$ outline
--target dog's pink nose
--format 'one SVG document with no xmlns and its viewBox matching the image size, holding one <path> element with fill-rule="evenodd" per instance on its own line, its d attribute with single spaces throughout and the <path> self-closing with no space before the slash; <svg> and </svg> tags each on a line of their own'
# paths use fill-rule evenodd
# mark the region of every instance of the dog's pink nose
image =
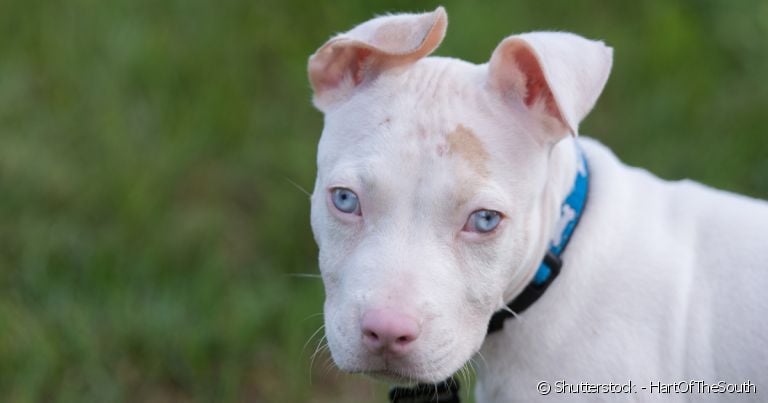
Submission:
<svg viewBox="0 0 768 403">
<path fill-rule="evenodd" d="M 380 309 L 368 311 L 362 317 L 361 327 L 363 342 L 368 349 L 374 353 L 382 353 L 387 352 L 399 355 L 407 353 L 415 340 L 418 338 L 421 329 L 418 322 L 412 317 L 400 312 L 390 309 Z"/>
</svg>

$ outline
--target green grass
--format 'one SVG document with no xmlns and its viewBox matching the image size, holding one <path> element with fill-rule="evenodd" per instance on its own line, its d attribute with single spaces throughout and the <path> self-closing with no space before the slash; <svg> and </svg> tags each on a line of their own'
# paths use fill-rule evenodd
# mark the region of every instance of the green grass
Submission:
<svg viewBox="0 0 768 403">
<path fill-rule="evenodd" d="M 323 354 L 309 367 L 317 339 L 302 347 L 321 322 L 322 290 L 320 280 L 289 275 L 316 272 L 316 250 L 308 224 L 308 198 L 290 182 L 312 190 L 315 150 L 323 117 L 310 107 L 305 59 L 334 32 L 343 31 L 379 12 L 434 9 L 436 2 L 323 2 L 92 0 L 50 1 L 6 0 L 0 3 L 0 334 L 0 400 L 12 402 L 294 402 L 383 401 L 382 387 L 334 371 Z M 768 198 L 768 49 L 768 5 L 760 0 L 735 2 L 657 0 L 648 2 L 446 2 L 450 20 L 448 36 L 438 53 L 483 63 L 502 36 L 535 29 L 566 29 L 604 40 L 615 47 L 614 73 L 598 106 L 581 129 L 607 143 L 628 163 L 644 166 L 666 178 L 690 177 L 719 187 Z"/>
</svg>

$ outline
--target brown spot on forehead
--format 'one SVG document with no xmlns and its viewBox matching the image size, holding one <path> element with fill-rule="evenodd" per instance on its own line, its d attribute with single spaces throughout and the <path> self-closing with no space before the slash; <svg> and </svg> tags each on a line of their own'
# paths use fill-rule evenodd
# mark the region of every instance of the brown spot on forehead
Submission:
<svg viewBox="0 0 768 403">
<path fill-rule="evenodd" d="M 474 171 L 483 177 L 486 177 L 490 174 L 486 164 L 489 156 L 479 139 L 471 129 L 459 124 L 453 131 L 448 134 L 446 138 L 448 151 L 448 155 L 456 155 L 464 159 Z"/>
</svg>

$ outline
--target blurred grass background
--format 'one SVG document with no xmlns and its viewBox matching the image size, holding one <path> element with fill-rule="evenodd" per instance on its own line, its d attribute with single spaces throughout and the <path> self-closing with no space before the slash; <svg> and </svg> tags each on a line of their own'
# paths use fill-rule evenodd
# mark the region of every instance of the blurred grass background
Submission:
<svg viewBox="0 0 768 403">
<path fill-rule="evenodd" d="M 322 123 L 321 114 L 310 107 L 305 59 L 333 33 L 343 31 L 379 12 L 432 10 L 438 2 L 386 1 L 353 2 L 154 0 L 2 0 L 0 10 L 0 402 L 338 402 L 385 401 L 380 388 L 361 378 L 338 374 L 321 355 L 310 372 L 310 357 L 318 338 L 303 346 L 321 323 L 322 289 L 319 279 L 298 277 L 290 273 L 316 273 L 316 249 L 308 225 L 308 198 L 289 181 L 312 190 L 315 150 Z M 603 2 L 596 1 L 514 1 L 474 2 L 445 1 L 450 21 L 447 39 L 437 53 L 483 63 L 504 35 L 536 29 L 568 30 L 604 40 L 615 48 L 614 70 L 604 95 L 581 129 L 611 146 L 627 163 L 643 166 L 668 179 L 689 177 L 712 185 L 765 198 L 768 194 L 768 3 L 762 0 Z"/>
</svg>

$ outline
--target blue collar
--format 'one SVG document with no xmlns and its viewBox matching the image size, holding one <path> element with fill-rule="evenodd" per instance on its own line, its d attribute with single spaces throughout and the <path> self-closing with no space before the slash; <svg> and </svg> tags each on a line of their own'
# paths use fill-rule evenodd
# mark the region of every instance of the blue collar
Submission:
<svg viewBox="0 0 768 403">
<path fill-rule="evenodd" d="M 551 241 L 548 250 L 533 279 L 519 295 L 503 309 L 496 312 L 490 319 L 488 329 L 489 334 L 502 329 L 505 320 L 525 310 L 539 298 L 558 275 L 562 266 L 561 256 L 567 245 L 583 213 L 587 199 L 589 183 L 589 172 L 586 157 L 577 143 L 575 148 L 578 155 L 578 167 L 573 187 L 571 191 L 561 205 L 561 211 L 556 230 L 555 236 Z"/>
<path fill-rule="evenodd" d="M 571 237 L 583 213 L 586 204 L 589 184 L 589 174 L 586 157 L 580 147 L 576 144 L 579 164 L 573 188 L 562 204 L 560 218 L 557 223 L 556 234 L 552 240 L 544 258 L 532 280 L 518 296 L 503 309 L 494 313 L 489 322 L 488 329 L 488 334 L 502 329 L 505 320 L 519 314 L 531 305 L 539 298 L 558 275 L 562 266 L 561 256 Z M 420 403 L 425 402 L 436 403 L 459 403 L 459 382 L 454 376 L 444 381 L 437 384 L 420 384 L 414 387 L 396 387 L 390 390 L 389 397 L 391 403 Z"/>
</svg>

